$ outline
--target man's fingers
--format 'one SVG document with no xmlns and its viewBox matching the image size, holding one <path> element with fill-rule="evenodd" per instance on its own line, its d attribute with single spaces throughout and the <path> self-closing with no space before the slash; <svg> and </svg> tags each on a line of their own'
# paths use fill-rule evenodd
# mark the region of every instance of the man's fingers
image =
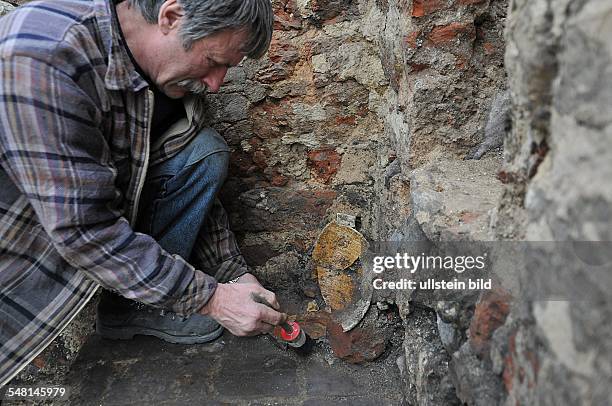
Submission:
<svg viewBox="0 0 612 406">
<path fill-rule="evenodd" d="M 276 310 L 280 310 L 280 305 L 276 299 L 276 295 L 272 292 L 262 288 L 262 289 L 258 291 L 252 295 L 253 300 L 259 303 L 263 304 Z"/>
<path fill-rule="evenodd" d="M 209 314 L 233 334 L 239 336 L 249 336 L 273 332 L 274 327 L 286 320 L 287 315 L 279 312 L 280 306 L 274 293 L 265 289 L 258 283 L 251 283 L 247 282 L 240 284 L 219 284 L 215 293 L 209 302 L 207 309 L 201 314 Z M 244 279 L 255 278 L 246 273 Z"/>
<path fill-rule="evenodd" d="M 278 325 L 283 322 L 287 319 L 287 314 L 278 312 L 268 307 L 266 307 L 262 312 L 260 316 L 261 321 L 274 326 Z"/>
<path fill-rule="evenodd" d="M 280 305 L 276 298 L 276 295 L 272 293 L 273 297 L 272 301 L 270 302 L 275 310 L 280 310 Z"/>
<path fill-rule="evenodd" d="M 240 334 L 235 334 L 233 335 L 244 336 L 256 336 L 262 334 L 270 333 L 270 335 L 273 331 L 275 326 L 262 321 L 258 321 L 256 325 L 257 326 L 252 329 L 248 330 L 246 330 Z"/>
</svg>

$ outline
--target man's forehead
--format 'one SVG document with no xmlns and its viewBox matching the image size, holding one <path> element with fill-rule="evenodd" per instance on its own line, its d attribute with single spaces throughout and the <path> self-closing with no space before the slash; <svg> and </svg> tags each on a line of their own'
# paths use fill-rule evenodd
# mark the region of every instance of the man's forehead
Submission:
<svg viewBox="0 0 612 406">
<path fill-rule="evenodd" d="M 209 54 L 218 58 L 223 59 L 227 62 L 232 62 L 234 65 L 239 63 L 246 57 L 246 53 L 243 51 L 247 36 L 247 33 L 243 30 L 236 30 L 223 31 L 204 38 L 201 41 L 203 50 Z"/>
<path fill-rule="evenodd" d="M 208 54 L 209 58 L 213 59 L 217 64 L 231 66 L 236 66 L 241 64 L 248 58 L 241 50 L 231 49 L 223 51 L 216 50 Z"/>
</svg>

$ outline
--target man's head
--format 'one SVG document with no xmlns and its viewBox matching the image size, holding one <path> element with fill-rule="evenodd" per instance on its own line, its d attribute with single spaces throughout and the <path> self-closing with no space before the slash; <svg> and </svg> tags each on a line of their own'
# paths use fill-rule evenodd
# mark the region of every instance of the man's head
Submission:
<svg viewBox="0 0 612 406">
<path fill-rule="evenodd" d="M 138 42 L 142 45 L 142 49 L 131 49 L 138 61 L 160 89 L 171 97 L 181 97 L 188 91 L 198 93 L 207 88 L 211 91 L 217 91 L 229 67 L 238 64 L 244 57 L 259 58 L 267 51 L 271 40 L 273 16 L 270 0 L 128 0 L 129 7 L 138 10 L 150 28 L 156 29 Z M 122 26 L 130 21 L 120 19 Z"/>
</svg>

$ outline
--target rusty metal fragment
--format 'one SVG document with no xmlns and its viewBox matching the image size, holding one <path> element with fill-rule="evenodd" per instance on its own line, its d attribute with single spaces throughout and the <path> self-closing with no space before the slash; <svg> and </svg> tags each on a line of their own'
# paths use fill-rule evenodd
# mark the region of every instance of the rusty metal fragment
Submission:
<svg viewBox="0 0 612 406">
<path fill-rule="evenodd" d="M 323 299 L 332 311 L 334 319 L 347 331 L 353 328 L 363 317 L 369 308 L 372 291 L 371 283 L 368 278 L 364 277 L 364 272 L 358 260 L 367 247 L 367 242 L 361 233 L 347 226 L 341 225 L 336 222 L 331 222 L 323 230 L 319 236 L 312 254 L 317 278 Z"/>
</svg>

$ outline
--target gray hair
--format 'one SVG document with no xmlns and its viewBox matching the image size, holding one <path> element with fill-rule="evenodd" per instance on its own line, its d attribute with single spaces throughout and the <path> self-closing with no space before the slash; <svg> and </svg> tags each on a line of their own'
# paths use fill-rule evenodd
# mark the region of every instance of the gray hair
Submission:
<svg viewBox="0 0 612 406">
<path fill-rule="evenodd" d="M 184 48 L 188 51 L 195 41 L 222 31 L 232 29 L 244 29 L 249 35 L 248 39 L 242 50 L 249 58 L 260 58 L 267 50 L 271 40 L 273 25 L 273 14 L 270 0 L 177 0 L 184 12 L 181 34 Z M 160 7 L 167 0 L 128 0 L 129 5 L 138 7 L 145 20 L 150 23 L 157 23 Z"/>
</svg>

